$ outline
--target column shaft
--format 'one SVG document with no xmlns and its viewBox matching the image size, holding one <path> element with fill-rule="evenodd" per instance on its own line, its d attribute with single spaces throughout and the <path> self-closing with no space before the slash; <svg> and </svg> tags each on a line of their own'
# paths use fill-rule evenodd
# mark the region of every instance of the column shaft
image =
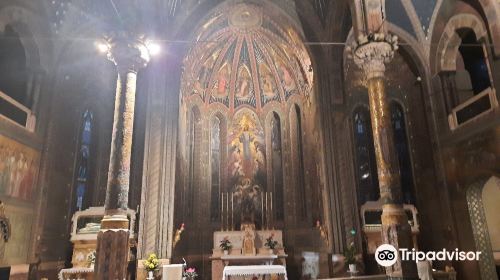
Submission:
<svg viewBox="0 0 500 280">
<path fill-rule="evenodd" d="M 105 215 L 101 223 L 101 230 L 98 235 L 97 246 L 97 256 L 95 268 L 95 279 L 126 279 L 127 275 L 128 258 L 129 250 L 129 221 L 126 214 L 128 206 L 128 200 L 131 154 L 133 129 L 136 86 L 136 73 L 132 71 L 120 71 L 118 75 L 115 104 L 113 130 L 112 134 L 111 149 L 105 207 Z"/>
<path fill-rule="evenodd" d="M 380 192 L 380 198 L 383 203 L 382 222 L 382 239 L 384 243 L 393 245 L 396 249 L 403 248 L 413 248 L 410 226 L 402 204 L 402 195 L 399 165 L 395 145 L 389 107 L 385 89 L 385 82 L 383 77 L 378 76 L 368 79 L 368 90 L 373 136 L 378 173 Z M 397 262 L 393 266 L 385 268 L 389 279 L 418 279 L 418 276 L 415 263 L 407 261 L 402 262 L 400 257 Z"/>
</svg>

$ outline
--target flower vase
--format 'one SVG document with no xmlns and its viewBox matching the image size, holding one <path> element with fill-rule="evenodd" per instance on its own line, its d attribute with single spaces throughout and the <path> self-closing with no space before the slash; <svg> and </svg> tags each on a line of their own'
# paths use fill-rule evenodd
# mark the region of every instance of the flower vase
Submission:
<svg viewBox="0 0 500 280">
<path fill-rule="evenodd" d="M 357 269 L 356 264 L 349 264 L 349 272 L 353 273 L 357 272 Z"/>
<path fill-rule="evenodd" d="M 89 267 L 90 269 L 94 269 L 95 264 L 93 263 L 91 263 Z"/>
<path fill-rule="evenodd" d="M 224 250 L 223 253 L 224 255 L 228 255 L 229 253 L 229 251 L 228 250 Z"/>
<path fill-rule="evenodd" d="M 154 271 L 148 271 L 148 275 L 147 279 L 151 280 L 154 279 Z"/>
<path fill-rule="evenodd" d="M 269 248 L 271 249 L 269 249 L 269 254 L 272 255 L 274 254 L 274 249 Z"/>
</svg>

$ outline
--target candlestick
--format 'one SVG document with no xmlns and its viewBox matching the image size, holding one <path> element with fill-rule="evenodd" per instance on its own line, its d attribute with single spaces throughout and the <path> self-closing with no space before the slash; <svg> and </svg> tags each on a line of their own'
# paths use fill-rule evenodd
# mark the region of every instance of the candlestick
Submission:
<svg viewBox="0 0 500 280">
<path fill-rule="evenodd" d="M 266 192 L 265 196 L 266 212 L 266 216 L 265 214 L 266 220 L 266 225 L 265 227 L 267 231 L 268 228 L 268 209 L 269 211 L 268 202 L 268 193 Z"/>
<path fill-rule="evenodd" d="M 229 231 L 229 210 L 228 212 L 229 206 L 229 193 L 226 193 L 226 219 L 227 223 L 226 221 L 227 228 Z"/>
<path fill-rule="evenodd" d="M 270 214 L 271 226 L 273 230 L 274 228 L 274 224 L 273 207 L 273 198 L 272 194 L 274 193 L 270 192 Z"/>
<path fill-rule="evenodd" d="M 224 195 L 222 191 L 221 194 L 221 201 L 220 199 L 221 207 L 221 214 L 220 212 L 221 220 L 221 231 L 225 230 L 224 229 L 223 225 L 224 223 L 223 217 L 224 205 L 223 201 L 224 201 L 223 199 Z"/>
<path fill-rule="evenodd" d="M 234 230 L 234 193 L 231 193 L 231 230 L 235 231 Z"/>
<path fill-rule="evenodd" d="M 264 194 L 261 193 L 260 196 L 260 226 L 263 230 L 264 228 Z"/>
</svg>

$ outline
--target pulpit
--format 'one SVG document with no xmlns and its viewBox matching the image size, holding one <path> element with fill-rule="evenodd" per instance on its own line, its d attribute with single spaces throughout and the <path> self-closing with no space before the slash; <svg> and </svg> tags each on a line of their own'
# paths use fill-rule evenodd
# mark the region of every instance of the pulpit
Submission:
<svg viewBox="0 0 500 280">
<path fill-rule="evenodd" d="M 379 201 L 369 201 L 361 206 L 362 228 L 365 237 L 367 242 L 367 250 L 369 254 L 374 254 L 378 246 L 382 245 L 382 224 L 381 220 L 382 210 L 382 203 Z M 404 204 L 403 206 L 404 210 L 407 215 L 409 224 L 410 224 L 411 228 L 413 243 L 414 247 L 418 249 L 417 237 L 419 230 L 419 225 L 417 216 L 418 212 L 416 206 L 409 204 Z"/>
<path fill-rule="evenodd" d="M 64 269 L 59 272 L 59 280 L 74 279 L 93 279 L 93 265 L 91 261 L 93 255 L 95 254 L 97 242 L 97 235 L 100 230 L 100 223 L 104 215 L 104 207 L 91 207 L 86 210 L 75 212 L 72 218 L 72 228 L 70 241 L 73 243 L 72 268 Z M 129 221 L 129 245 L 131 248 L 136 246 L 136 235 L 134 231 L 136 214 L 134 210 L 128 209 L 127 214 Z"/>
</svg>

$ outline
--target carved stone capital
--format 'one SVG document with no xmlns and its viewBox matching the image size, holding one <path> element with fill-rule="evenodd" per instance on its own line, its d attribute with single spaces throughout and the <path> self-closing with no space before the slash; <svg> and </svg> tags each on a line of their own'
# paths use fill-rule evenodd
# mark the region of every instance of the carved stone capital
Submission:
<svg viewBox="0 0 500 280">
<path fill-rule="evenodd" d="M 107 39 L 108 47 L 107 58 L 117 66 L 119 72 L 132 72 L 136 73 L 141 68 L 146 67 L 150 59 L 150 54 L 143 37 L 130 36 L 127 34 L 120 33 L 120 34 L 108 37 Z"/>
<path fill-rule="evenodd" d="M 348 47 L 349 55 L 358 67 L 364 71 L 364 77 L 368 80 L 377 77 L 383 77 L 385 70 L 385 64 L 390 62 L 394 56 L 394 52 L 398 49 L 397 36 L 386 35 L 382 34 L 376 34 L 370 37 L 362 36 L 354 43 L 352 47 Z"/>
</svg>

